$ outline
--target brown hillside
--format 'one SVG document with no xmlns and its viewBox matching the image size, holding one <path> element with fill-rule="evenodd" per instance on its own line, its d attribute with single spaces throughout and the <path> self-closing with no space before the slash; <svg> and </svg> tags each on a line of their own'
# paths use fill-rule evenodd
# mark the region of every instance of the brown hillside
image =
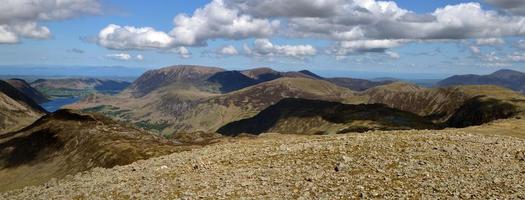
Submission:
<svg viewBox="0 0 525 200">
<path fill-rule="evenodd" d="M 5 132 L 14 131 L 24 127 L 30 124 L 46 113 L 46 111 L 30 98 L 7 83 L 3 81 L 0 81 L 0 134 Z"/>
<path fill-rule="evenodd" d="M 81 114 L 68 110 L 60 110 L 40 119 L 32 125 L 16 132 L 0 135 L 0 181 L 0 191 L 19 188 L 29 185 L 41 184 L 48 181 L 52 178 L 60 178 L 97 167 L 109 168 L 118 165 L 125 165 L 143 159 L 189 149 L 191 146 L 179 146 L 158 136 L 119 124 L 105 117 L 93 114 Z"/>
</svg>

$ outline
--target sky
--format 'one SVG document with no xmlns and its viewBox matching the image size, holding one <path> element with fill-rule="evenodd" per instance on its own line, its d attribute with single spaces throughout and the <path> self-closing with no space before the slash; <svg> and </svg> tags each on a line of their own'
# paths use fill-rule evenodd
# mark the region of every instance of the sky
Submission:
<svg viewBox="0 0 525 200">
<path fill-rule="evenodd" d="M 245 69 L 259 67 L 271 67 L 278 70 L 286 71 L 306 69 L 332 75 L 359 73 L 384 74 L 423 74 L 427 77 L 436 77 L 449 74 L 488 73 L 505 68 L 525 71 L 525 0 L 489 0 L 471 1 L 449 0 L 429 0 L 421 1 L 407 0 L 387 1 L 365 0 L 178 0 L 167 1 L 163 0 L 5 0 L 0 7 L 0 68 L 31 66 L 89 67 L 120 66 L 149 69 L 180 64 L 190 64 L 222 67 L 228 69 Z"/>
</svg>

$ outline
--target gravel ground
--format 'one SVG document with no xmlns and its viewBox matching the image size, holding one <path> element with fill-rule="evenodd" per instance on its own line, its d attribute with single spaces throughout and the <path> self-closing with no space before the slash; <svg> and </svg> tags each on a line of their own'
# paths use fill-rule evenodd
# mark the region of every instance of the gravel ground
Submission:
<svg viewBox="0 0 525 200">
<path fill-rule="evenodd" d="M 386 198 L 441 199 L 459 198 L 472 199 L 525 199 L 525 140 L 511 137 L 470 134 L 455 130 L 444 131 L 406 131 L 324 136 L 264 135 L 254 139 L 246 138 L 209 146 L 203 148 L 138 162 L 132 164 L 111 169 L 96 169 L 57 181 L 52 181 L 44 185 L 0 194 L 1 199 L 201 199 L 338 199 L 361 198 L 381 199 Z"/>
</svg>

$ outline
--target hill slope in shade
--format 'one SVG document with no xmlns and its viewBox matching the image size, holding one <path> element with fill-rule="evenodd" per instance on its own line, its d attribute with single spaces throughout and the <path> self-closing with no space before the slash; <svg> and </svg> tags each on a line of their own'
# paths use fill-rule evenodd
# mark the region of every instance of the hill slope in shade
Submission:
<svg viewBox="0 0 525 200">
<path fill-rule="evenodd" d="M 293 134 L 341 134 L 351 132 L 365 132 L 371 130 L 391 130 L 414 129 L 434 129 L 438 127 L 428 120 L 415 114 L 390 108 L 379 104 L 369 104 L 353 105 L 315 100 L 295 99 L 284 99 L 262 111 L 254 117 L 230 123 L 220 128 L 217 132 L 229 136 L 235 136 L 242 133 L 257 134 L 271 132 Z"/>
<path fill-rule="evenodd" d="M 501 70 L 488 75 L 459 75 L 450 77 L 441 81 L 437 83 L 437 86 L 446 86 L 469 85 L 495 85 L 511 89 L 518 92 L 525 93 L 525 73 L 517 71 L 511 70 Z"/>
<path fill-rule="evenodd" d="M 0 191 L 4 191 L 23 187 L 29 185 L 36 185 L 44 183 L 53 178 L 60 178 L 97 167 L 109 168 L 119 165 L 125 165 L 143 159 L 189 149 L 191 146 L 177 145 L 158 136 L 120 124 L 102 116 L 91 114 L 81 114 L 68 110 L 59 110 L 40 119 L 31 125 L 19 131 L 0 135 L 0 181 Z"/>
<path fill-rule="evenodd" d="M 10 79 L 5 81 L 20 91 L 30 98 L 35 102 L 39 104 L 41 104 L 49 101 L 49 99 L 43 94 L 34 88 L 28 83 L 24 80 L 20 79 Z"/>
<path fill-rule="evenodd" d="M 190 152 L 183 152 L 139 162 L 126 166 L 109 169 L 98 169 L 36 187 L 0 194 L 0 198 L 11 199 L 29 199 L 36 196 L 43 199 L 62 198 L 75 199 L 177 199 L 214 198 L 234 199 L 242 197 L 251 197 L 265 199 L 347 199 L 371 198 L 384 199 L 432 199 L 473 198 L 520 199 L 524 194 L 525 175 L 522 170 L 525 164 L 524 139 L 500 136 L 481 136 L 472 131 L 445 130 L 443 131 L 401 131 L 321 136 L 267 135 L 252 139 L 239 139 L 234 143 L 212 145 Z"/>
<path fill-rule="evenodd" d="M 20 129 L 30 124 L 46 113 L 46 111 L 30 98 L 10 85 L 9 83 L 0 80 L 0 133 L 3 133 Z"/>
<path fill-rule="evenodd" d="M 426 88 L 407 83 L 397 82 L 388 85 L 380 86 L 367 90 L 360 94 L 366 103 L 372 104 L 377 103 L 384 104 L 390 107 L 405 111 L 411 112 L 423 117 L 426 117 L 436 123 L 447 123 L 453 116 L 457 119 L 458 115 L 454 116 L 458 112 L 468 108 L 475 108 L 478 110 L 471 110 L 467 111 L 485 115 L 487 119 L 479 120 L 485 122 L 511 115 L 511 113 L 518 113 L 525 110 L 525 96 L 511 90 L 497 86 L 485 85 L 480 85 L 460 86 L 440 88 Z M 477 125 L 480 121 L 469 121 L 467 124 Z M 482 110 L 486 108 L 491 108 L 487 110 Z"/>
</svg>

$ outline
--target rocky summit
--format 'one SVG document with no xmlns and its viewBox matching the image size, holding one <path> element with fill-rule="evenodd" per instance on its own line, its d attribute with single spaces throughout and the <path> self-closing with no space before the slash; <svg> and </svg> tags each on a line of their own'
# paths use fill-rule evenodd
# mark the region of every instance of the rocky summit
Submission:
<svg viewBox="0 0 525 200">
<path fill-rule="evenodd" d="M 266 134 L 256 138 L 241 138 L 232 142 L 217 144 L 194 150 L 136 162 L 130 165 L 106 169 L 100 168 L 70 176 L 58 181 L 54 180 L 43 185 L 0 194 L 0 199 L 198 199 L 236 199 L 240 198 L 259 199 L 396 199 L 400 198 L 421 199 L 447 199 L 454 198 L 477 199 L 525 199 L 525 140 L 506 136 L 484 136 L 472 132 L 457 130 L 444 131 L 402 131 L 322 136 L 305 136 Z"/>
</svg>

